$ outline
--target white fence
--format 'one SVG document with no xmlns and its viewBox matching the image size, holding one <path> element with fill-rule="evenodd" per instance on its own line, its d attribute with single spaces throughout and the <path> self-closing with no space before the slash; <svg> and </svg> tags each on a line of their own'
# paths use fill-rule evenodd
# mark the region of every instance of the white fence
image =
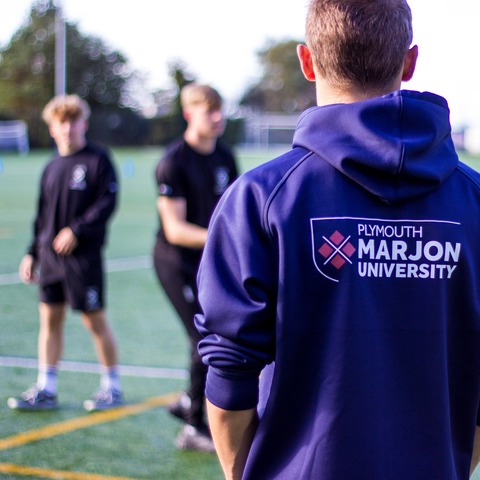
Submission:
<svg viewBox="0 0 480 480">
<path fill-rule="evenodd" d="M 26 122 L 20 120 L 15 121 L 0 121 L 0 150 L 16 150 L 22 154 L 27 154 L 29 151 L 29 145 L 28 128 Z"/>
<path fill-rule="evenodd" d="M 245 116 L 246 126 L 246 145 L 253 146 L 259 148 L 266 148 L 278 145 L 291 145 L 296 125 L 300 114 L 288 114 L 272 113 L 254 114 L 250 113 Z"/>
</svg>

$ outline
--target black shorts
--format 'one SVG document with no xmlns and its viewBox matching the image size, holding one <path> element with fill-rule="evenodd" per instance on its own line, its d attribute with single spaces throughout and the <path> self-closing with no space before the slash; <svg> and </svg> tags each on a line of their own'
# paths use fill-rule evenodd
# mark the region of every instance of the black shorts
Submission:
<svg viewBox="0 0 480 480">
<path fill-rule="evenodd" d="M 90 253 L 87 255 L 65 257 L 58 269 L 58 274 L 56 279 L 51 281 L 40 282 L 40 286 L 39 297 L 41 302 L 49 304 L 68 303 L 72 309 L 84 312 L 96 311 L 104 308 L 104 279 L 102 259 L 100 253 Z"/>
</svg>

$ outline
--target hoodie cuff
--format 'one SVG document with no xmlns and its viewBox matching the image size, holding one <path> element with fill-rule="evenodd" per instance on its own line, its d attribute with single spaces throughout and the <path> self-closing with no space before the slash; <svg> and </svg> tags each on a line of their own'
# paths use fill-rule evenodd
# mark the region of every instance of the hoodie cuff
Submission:
<svg viewBox="0 0 480 480">
<path fill-rule="evenodd" d="M 234 411 L 251 409 L 257 406 L 259 394 L 259 376 L 240 377 L 236 375 L 231 375 L 210 366 L 208 370 L 206 384 L 206 398 L 213 404 L 221 409 Z"/>
<path fill-rule="evenodd" d="M 27 250 L 26 254 L 29 255 L 35 260 L 37 259 L 36 249 L 35 249 L 32 247 Z"/>
<path fill-rule="evenodd" d="M 78 220 L 74 220 L 69 226 L 69 227 L 77 238 L 77 239 L 81 236 L 82 230 L 82 225 Z"/>
</svg>

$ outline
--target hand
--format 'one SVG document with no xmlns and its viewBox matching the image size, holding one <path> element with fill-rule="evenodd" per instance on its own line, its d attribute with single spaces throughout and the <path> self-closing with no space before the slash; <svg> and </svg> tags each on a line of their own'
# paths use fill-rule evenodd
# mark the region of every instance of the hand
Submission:
<svg viewBox="0 0 480 480">
<path fill-rule="evenodd" d="M 35 269 L 35 262 L 33 257 L 29 253 L 22 258 L 19 268 L 19 275 L 22 282 L 26 284 L 34 283 L 38 280 L 37 275 Z"/>
<path fill-rule="evenodd" d="M 73 232 L 69 227 L 63 227 L 58 233 L 54 239 L 53 238 L 52 246 L 55 252 L 60 255 L 65 256 L 70 255 L 78 245 L 78 241 L 77 238 Z"/>
</svg>

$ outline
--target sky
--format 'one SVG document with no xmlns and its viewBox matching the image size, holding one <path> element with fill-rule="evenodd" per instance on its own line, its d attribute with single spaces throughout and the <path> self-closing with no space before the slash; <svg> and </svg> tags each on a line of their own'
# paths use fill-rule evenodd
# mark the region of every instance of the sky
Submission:
<svg viewBox="0 0 480 480">
<path fill-rule="evenodd" d="M 149 90 L 171 87 L 168 75 L 168 63 L 176 59 L 181 60 L 197 80 L 214 85 L 229 102 L 235 102 L 262 73 L 256 53 L 266 46 L 268 41 L 303 40 L 307 0 L 244 0 L 237 2 L 226 0 L 79 0 L 56 0 L 64 8 L 64 15 L 69 22 L 75 23 L 82 33 L 99 37 L 110 47 L 125 54 L 131 67 L 145 74 Z M 411 81 L 403 84 L 402 88 L 434 92 L 448 99 L 453 127 L 470 126 L 480 127 L 480 64 L 477 53 L 480 45 L 480 5 L 470 0 L 410 0 L 414 29 L 414 43 L 419 46 L 419 57 L 415 74 Z M 8 3 L 4 0 L 0 9 L 0 46 L 5 45 L 28 16 L 33 0 L 15 0 Z"/>
</svg>

